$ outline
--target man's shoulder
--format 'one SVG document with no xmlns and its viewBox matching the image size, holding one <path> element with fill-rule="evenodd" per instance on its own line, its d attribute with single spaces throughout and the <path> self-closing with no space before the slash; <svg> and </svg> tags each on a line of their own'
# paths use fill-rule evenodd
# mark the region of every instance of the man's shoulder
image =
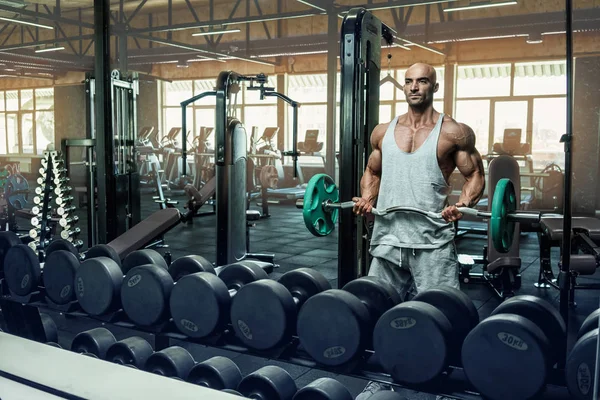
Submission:
<svg viewBox="0 0 600 400">
<path fill-rule="evenodd" d="M 444 119 L 442 127 L 442 133 L 453 139 L 458 140 L 463 140 L 471 136 L 474 136 L 474 132 L 467 124 L 457 121 L 450 116 L 444 115 Z"/>
</svg>

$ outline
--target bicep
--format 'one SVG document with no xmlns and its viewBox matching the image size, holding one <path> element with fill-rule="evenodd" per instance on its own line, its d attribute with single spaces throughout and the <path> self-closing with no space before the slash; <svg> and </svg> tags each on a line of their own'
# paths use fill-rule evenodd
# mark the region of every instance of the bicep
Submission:
<svg viewBox="0 0 600 400">
<path fill-rule="evenodd" d="M 483 174 L 483 164 L 481 155 L 475 146 L 475 135 L 471 128 L 466 125 L 461 124 L 463 135 L 457 144 L 457 150 L 455 154 L 455 163 L 461 174 L 468 177 L 477 174 Z"/>
<path fill-rule="evenodd" d="M 380 175 L 382 168 L 382 154 L 380 149 L 376 148 L 374 148 L 369 157 L 367 164 L 367 169 L 371 174 L 376 175 Z"/>
</svg>

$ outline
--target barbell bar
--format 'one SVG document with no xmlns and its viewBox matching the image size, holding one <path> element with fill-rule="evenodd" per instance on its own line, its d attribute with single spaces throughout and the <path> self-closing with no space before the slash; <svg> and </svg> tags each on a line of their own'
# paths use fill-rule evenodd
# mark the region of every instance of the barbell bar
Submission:
<svg viewBox="0 0 600 400">
<path fill-rule="evenodd" d="M 515 223 L 538 223 L 542 217 L 540 213 L 517 212 L 517 203 L 516 194 L 513 183 L 508 179 L 500 179 L 496 186 L 492 203 L 491 212 L 486 212 L 468 207 L 458 207 L 458 211 L 466 215 L 489 220 L 492 241 L 497 251 L 504 253 L 509 251 L 514 238 Z M 325 174 L 316 174 L 308 183 L 303 200 L 297 203 L 297 207 L 302 208 L 305 225 L 314 236 L 325 236 L 330 234 L 336 225 L 339 209 L 350 209 L 356 204 L 352 201 L 339 202 L 339 191 L 332 178 Z M 441 219 L 443 214 L 420 209 L 416 207 L 400 206 L 395 206 L 384 209 L 372 208 L 371 213 L 377 216 L 383 216 L 394 213 L 407 212 L 420 214 L 433 219 Z"/>
</svg>

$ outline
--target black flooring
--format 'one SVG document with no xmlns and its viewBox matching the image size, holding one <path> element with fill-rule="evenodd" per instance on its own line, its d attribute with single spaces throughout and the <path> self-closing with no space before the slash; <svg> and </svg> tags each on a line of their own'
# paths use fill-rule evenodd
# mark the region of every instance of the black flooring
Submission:
<svg viewBox="0 0 600 400">
<path fill-rule="evenodd" d="M 304 226 L 300 210 L 291 205 L 270 205 L 270 218 L 259 220 L 251 230 L 250 251 L 274 253 L 279 267 L 271 276 L 275 280 L 284 273 L 299 267 L 310 267 L 324 274 L 333 287 L 337 287 L 337 234 L 319 238 L 310 234 Z M 201 361 L 213 355 L 224 355 L 233 358 L 245 375 L 267 364 L 283 366 L 296 380 L 299 388 L 319 377 L 333 377 L 345 384 L 355 397 L 363 389 L 368 380 L 280 361 L 211 347 L 172 340 L 172 344 L 177 344 L 187 348 L 197 360 Z M 193 224 L 180 224 L 171 230 L 165 238 L 174 259 L 183 255 L 198 254 L 214 262 L 216 257 L 215 226 L 215 215 L 194 218 Z M 538 289 L 533 285 L 537 280 L 539 269 L 539 246 L 535 233 L 521 234 L 520 243 L 522 285 L 517 294 L 529 294 L 545 298 L 558 307 L 559 293 L 554 289 Z M 598 307 L 598 291 L 580 291 L 576 293 L 576 308 L 572 309 L 569 324 L 570 347 L 573 343 L 576 332 L 584 318 Z M 478 309 L 481 319 L 485 319 L 500 302 L 489 287 L 484 284 L 462 284 L 462 290 L 469 295 Z M 62 315 L 53 315 L 60 329 L 59 340 L 62 346 L 68 348 L 75 334 L 81 331 L 98 325 L 97 321 L 66 318 Z M 480 254 L 487 241 L 482 236 L 466 236 L 458 240 L 459 253 Z M 435 399 L 435 395 L 411 390 L 402 391 L 408 399 Z M 149 195 L 143 199 L 143 217 L 159 209 L 158 205 L 152 202 Z M 119 327 L 110 326 L 117 339 L 139 334 L 139 332 Z M 565 389 L 548 390 L 547 398 L 569 398 Z M 558 249 L 553 249 L 553 269 L 557 273 Z M 597 275 L 581 281 L 598 280 Z M 177 206 L 183 210 L 183 202 Z M 80 237 L 86 240 L 84 232 Z M 85 224 L 80 227 L 85 232 Z M 83 221 L 85 216 L 80 212 Z M 147 335 L 151 341 L 153 336 Z"/>
</svg>

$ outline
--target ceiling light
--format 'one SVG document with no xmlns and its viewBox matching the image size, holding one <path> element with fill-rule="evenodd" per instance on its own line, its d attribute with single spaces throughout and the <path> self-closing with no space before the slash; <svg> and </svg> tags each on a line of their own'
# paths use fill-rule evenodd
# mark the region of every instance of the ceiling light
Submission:
<svg viewBox="0 0 600 400">
<path fill-rule="evenodd" d="M 0 17 L 0 20 L 27 25 L 33 26 L 46 29 L 49 29 L 53 30 L 54 29 L 52 26 L 35 23 L 11 18 L 4 17 Z"/>
<path fill-rule="evenodd" d="M 452 7 L 444 9 L 444 12 L 450 12 L 467 10 L 476 9 L 496 7 L 512 5 L 518 4 L 516 0 L 508 1 L 494 2 L 486 1 L 470 2 L 470 4 L 466 6 Z"/>
<path fill-rule="evenodd" d="M 230 33 L 237 33 L 241 32 L 241 30 L 237 28 L 235 29 L 224 29 L 215 31 L 201 32 L 192 34 L 192 36 L 204 36 L 221 34 Z"/>
<path fill-rule="evenodd" d="M 408 3 L 400 5 L 383 5 L 379 6 L 375 4 L 367 5 L 366 9 L 370 11 L 398 8 L 400 8 L 417 6 L 437 4 L 458 1 L 456 0 L 430 0 L 428 1 L 417 1 L 412 3 Z"/>
<path fill-rule="evenodd" d="M 51 47 L 40 49 L 36 49 L 35 52 L 38 53 L 50 52 L 63 50 L 66 49 L 62 46 L 57 46 L 59 47 Z"/>
<path fill-rule="evenodd" d="M 529 44 L 538 44 L 543 42 L 543 40 L 541 36 L 541 33 L 537 32 L 533 33 L 530 33 L 526 41 Z"/>
</svg>

